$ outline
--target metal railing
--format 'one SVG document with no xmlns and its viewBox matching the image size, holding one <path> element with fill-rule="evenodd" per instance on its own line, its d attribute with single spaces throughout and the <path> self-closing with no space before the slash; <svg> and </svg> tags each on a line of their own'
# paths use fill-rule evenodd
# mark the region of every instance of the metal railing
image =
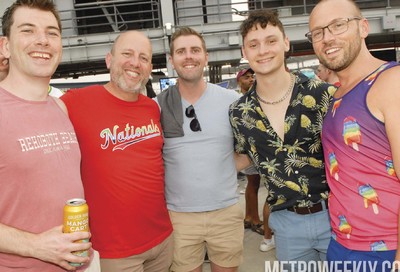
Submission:
<svg viewBox="0 0 400 272">
<path fill-rule="evenodd" d="M 256 9 L 263 9 L 265 8 L 277 11 L 281 18 L 289 17 L 295 15 L 306 15 L 310 13 L 317 1 L 313 0 L 250 0 L 246 1 L 218 0 L 209 0 L 205 1 L 195 0 L 176 0 L 174 7 L 176 15 L 176 25 L 199 24 L 222 22 L 228 22 L 234 20 L 243 20 L 249 11 Z M 400 5 L 400 0 L 357 0 L 355 1 L 363 10 L 368 9 L 399 7 Z"/>
<path fill-rule="evenodd" d="M 160 0 L 152 0 L 148 1 L 144 0 L 134 1 L 119 0 L 107 1 L 98 0 L 95 2 L 80 4 L 74 4 L 74 9 L 70 10 L 59 10 L 63 29 L 63 36 L 71 36 L 115 32 L 136 29 L 146 29 L 163 28 Z M 174 0 L 175 25 L 201 25 L 209 23 L 222 23 L 243 20 L 251 10 L 256 9 L 267 8 L 275 10 L 279 13 L 281 18 L 290 17 L 296 15 L 305 15 L 310 13 L 315 4 L 316 0 L 206 0 Z M 400 7 L 400 0 L 356 0 L 357 4 L 364 10 L 369 9 L 381 8 Z"/>
<path fill-rule="evenodd" d="M 56 76 L 103 73 L 106 69 L 104 62 L 104 57 L 121 30 L 142 30 L 151 39 L 153 46 L 154 65 L 164 69 L 165 65 L 165 54 L 168 50 L 168 34 L 161 10 L 165 0 L 119 0 L 107 1 L 97 0 L 90 3 L 80 4 L 75 4 L 60 10 L 63 30 L 63 45 L 64 49 L 63 62 L 59 67 L 59 72 Z M 218 57 L 215 62 L 222 60 L 228 62 L 234 49 L 239 52 L 240 42 L 239 25 L 251 9 L 268 8 L 278 11 L 288 33 L 292 33 L 292 41 L 299 41 L 298 45 L 293 51 L 299 50 L 308 54 L 308 47 L 301 44 L 305 38 L 303 33 L 301 38 L 297 37 L 302 30 L 305 34 L 308 21 L 308 15 L 318 0 L 179 0 L 170 0 L 174 2 L 171 8 L 175 19 L 173 26 L 188 25 L 193 27 L 204 35 L 209 51 Z M 375 22 L 382 22 L 382 13 L 391 13 L 390 8 L 400 8 L 400 0 L 387 0 L 383 1 L 369 0 L 355 0 L 366 14 L 380 10 L 379 14 L 374 17 L 368 16 Z"/>
<path fill-rule="evenodd" d="M 99 1 L 91 3 L 79 4 L 75 4 L 74 10 L 60 10 L 60 15 L 62 19 L 63 32 L 79 35 L 111 32 L 115 32 L 134 29 L 148 29 L 162 27 L 161 18 L 161 12 L 159 0 L 153 0 L 151 1 Z"/>
</svg>

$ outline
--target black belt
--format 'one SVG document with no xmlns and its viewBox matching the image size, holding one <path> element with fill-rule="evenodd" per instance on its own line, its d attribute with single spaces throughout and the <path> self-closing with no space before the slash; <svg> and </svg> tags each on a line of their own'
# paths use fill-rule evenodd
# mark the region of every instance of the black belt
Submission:
<svg viewBox="0 0 400 272">
<path fill-rule="evenodd" d="M 323 210 L 324 208 L 322 204 L 322 202 L 320 202 L 313 205 L 314 206 L 306 207 L 300 207 L 296 206 L 288 208 L 286 209 L 289 211 L 294 212 L 301 215 L 311 214 L 319 212 Z M 325 206 L 327 209 L 328 205 L 327 200 L 323 200 L 325 202 Z"/>
</svg>

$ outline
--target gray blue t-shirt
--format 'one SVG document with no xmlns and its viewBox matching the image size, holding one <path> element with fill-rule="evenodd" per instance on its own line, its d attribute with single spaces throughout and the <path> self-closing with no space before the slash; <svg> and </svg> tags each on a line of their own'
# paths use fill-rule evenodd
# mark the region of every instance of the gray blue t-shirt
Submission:
<svg viewBox="0 0 400 272">
<path fill-rule="evenodd" d="M 216 210 L 233 205 L 238 202 L 237 187 L 237 174 L 234 161 L 234 147 L 233 136 L 228 113 L 230 104 L 241 96 L 234 91 L 225 89 L 213 84 L 208 83 L 205 91 L 198 101 L 193 105 L 196 115 L 201 127 L 201 131 L 193 132 L 189 125 L 193 118 L 189 118 L 183 113 L 183 123 L 184 137 L 164 138 L 163 156 L 165 165 L 165 188 L 167 205 L 168 209 L 178 212 L 199 212 Z M 182 112 L 191 105 L 182 98 Z"/>
</svg>

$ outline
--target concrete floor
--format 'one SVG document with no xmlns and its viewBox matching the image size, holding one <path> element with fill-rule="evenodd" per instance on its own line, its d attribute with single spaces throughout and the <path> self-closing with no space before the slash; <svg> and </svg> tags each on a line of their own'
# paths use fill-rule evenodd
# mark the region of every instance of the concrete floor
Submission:
<svg viewBox="0 0 400 272">
<path fill-rule="evenodd" d="M 242 264 L 239 268 L 239 272 L 265 272 L 265 261 L 276 261 L 275 250 L 271 250 L 267 252 L 262 252 L 258 249 L 263 236 L 260 235 L 254 232 L 249 229 L 246 229 L 244 235 L 244 259 Z M 258 195 L 259 206 L 259 210 L 260 218 L 262 218 L 262 210 L 266 196 L 266 191 L 265 186 L 261 183 Z M 238 193 L 245 188 L 247 181 L 244 179 L 239 179 Z M 245 211 L 245 199 L 244 194 L 240 194 L 239 202 Z M 203 272 L 209 272 L 211 271 L 209 263 L 204 263 L 203 268 Z"/>
</svg>

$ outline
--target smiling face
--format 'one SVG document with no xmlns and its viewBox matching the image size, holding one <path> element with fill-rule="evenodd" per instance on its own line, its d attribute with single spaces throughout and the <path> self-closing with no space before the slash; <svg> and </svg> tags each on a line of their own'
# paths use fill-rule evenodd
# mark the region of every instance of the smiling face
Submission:
<svg viewBox="0 0 400 272">
<path fill-rule="evenodd" d="M 244 58 L 248 60 L 250 66 L 257 75 L 258 77 L 264 75 L 270 74 L 279 71 L 285 71 L 285 54 L 289 49 L 289 43 L 288 38 L 284 36 L 284 35 L 278 27 L 268 24 L 264 29 L 258 24 L 251 28 L 244 38 L 243 43 L 242 51 Z"/>
<path fill-rule="evenodd" d="M 202 81 L 204 68 L 207 64 L 208 60 L 208 54 L 203 47 L 202 42 L 200 38 L 194 35 L 183 35 L 176 38 L 173 42 L 173 53 L 170 58 L 170 61 L 177 73 L 180 81 L 195 82 Z"/>
<path fill-rule="evenodd" d="M 148 38 L 142 33 L 135 31 L 131 31 L 121 34 L 116 40 L 111 53 L 107 53 L 106 60 L 107 67 L 110 71 L 111 83 L 117 87 L 115 91 L 119 91 L 127 93 L 139 93 L 145 86 L 148 80 L 152 70 L 152 53 L 151 44 Z"/>
<path fill-rule="evenodd" d="M 13 15 L 13 24 L 11 25 L 9 37 L 4 37 L 3 53 L 5 57 L 9 59 L 10 70 L 10 74 L 17 74 L 17 76 L 30 76 L 48 78 L 52 76 L 61 60 L 62 50 L 61 36 L 57 21 L 55 17 L 51 12 L 25 7 L 18 7 Z"/>
<path fill-rule="evenodd" d="M 348 23 L 348 30 L 338 35 L 332 35 L 328 29 L 324 29 L 324 36 L 322 40 L 313 43 L 314 50 L 321 63 L 325 65 L 328 68 L 336 72 L 346 69 L 357 57 L 362 49 L 363 38 L 364 40 L 368 34 L 368 24 L 364 18 L 360 20 L 350 20 Z M 338 19 L 344 19 L 358 17 L 362 17 L 359 11 L 352 3 L 347 0 L 327 0 L 319 3 L 314 9 L 311 14 L 309 23 L 310 31 L 327 26 Z"/>
<path fill-rule="evenodd" d="M 254 82 L 254 74 L 250 71 L 247 72 L 239 78 L 238 83 L 239 87 L 240 86 L 242 94 L 243 93 L 245 93 L 250 89 Z"/>
</svg>

